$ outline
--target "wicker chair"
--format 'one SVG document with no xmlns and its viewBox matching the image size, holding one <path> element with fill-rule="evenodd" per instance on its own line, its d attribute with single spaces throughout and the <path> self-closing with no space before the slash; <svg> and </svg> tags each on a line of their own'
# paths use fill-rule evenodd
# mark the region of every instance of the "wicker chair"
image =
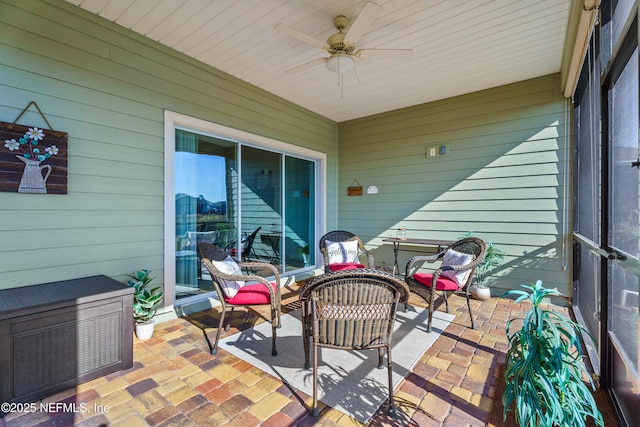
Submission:
<svg viewBox="0 0 640 427">
<path fill-rule="evenodd" d="M 353 269 L 329 273 L 315 278 L 305 284 L 300 290 L 299 297 L 301 304 L 304 349 L 305 353 L 305 369 L 309 368 L 309 347 L 311 342 L 313 349 L 313 394 L 312 415 L 317 417 L 318 347 L 351 350 L 378 349 L 378 368 L 383 368 L 384 348 L 387 353 L 387 364 L 389 384 L 389 414 L 395 414 L 393 397 L 391 343 L 397 305 L 408 298 L 409 290 L 406 284 L 398 277 L 382 271 L 366 269 Z"/>
<path fill-rule="evenodd" d="M 217 354 L 217 347 L 225 317 L 227 306 L 231 307 L 230 317 L 236 306 L 270 305 L 270 313 L 272 328 L 272 355 L 277 355 L 276 340 L 276 328 L 280 328 L 281 301 L 280 278 L 278 270 L 271 264 L 256 262 L 245 262 L 237 263 L 220 248 L 208 243 L 203 243 L 198 246 L 198 253 L 203 264 L 210 273 L 214 287 L 220 298 L 221 306 L 221 314 L 214 344 L 211 350 L 211 354 Z M 240 268 L 259 269 L 268 269 L 276 279 L 270 283 L 262 276 L 241 274 Z M 231 272 L 227 269 L 230 264 L 237 264 L 237 271 Z M 232 283 L 240 288 L 234 290 L 235 295 L 231 295 L 229 289 Z M 224 330 L 229 330 L 228 322 Z M 224 267 L 225 271 L 220 270 Z"/>
<path fill-rule="evenodd" d="M 375 262 L 372 254 L 365 247 L 361 239 L 354 234 L 350 232 L 342 230 L 336 230 L 327 233 L 319 239 L 319 248 L 322 254 L 325 273 L 335 271 L 359 268 L 364 268 L 375 269 Z M 327 241 L 340 243 L 347 242 L 356 241 L 359 255 L 361 254 L 365 254 L 367 258 L 367 265 L 360 264 L 359 261 L 353 262 L 343 262 L 330 264 L 330 255 L 327 246 Z"/>
<path fill-rule="evenodd" d="M 431 333 L 431 327 L 436 291 L 441 291 L 444 297 L 447 314 L 449 310 L 447 292 L 464 290 L 467 302 L 472 329 L 476 329 L 472 313 L 469 295 L 469 291 L 475 270 L 484 259 L 485 251 L 485 242 L 475 237 L 468 237 L 455 242 L 438 253 L 431 256 L 416 256 L 411 258 L 406 265 L 405 279 L 411 291 L 424 299 L 429 305 L 429 311 L 427 331 Z M 442 261 L 440 267 L 432 273 L 415 272 L 418 266 L 425 262 L 435 262 Z"/>
</svg>

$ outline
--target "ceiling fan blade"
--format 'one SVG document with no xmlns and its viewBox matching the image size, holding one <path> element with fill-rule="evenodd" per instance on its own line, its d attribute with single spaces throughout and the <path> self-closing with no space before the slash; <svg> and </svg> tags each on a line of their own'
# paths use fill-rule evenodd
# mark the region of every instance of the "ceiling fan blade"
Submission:
<svg viewBox="0 0 640 427">
<path fill-rule="evenodd" d="M 410 60 L 413 54 L 413 49 L 360 49 L 355 54 L 358 58 L 365 59 L 385 59 L 404 60 Z"/>
<path fill-rule="evenodd" d="M 325 42 L 318 40 L 313 37 L 299 31 L 293 28 L 281 23 L 275 25 L 274 29 L 313 46 L 326 50 L 328 51 L 329 47 Z"/>
<path fill-rule="evenodd" d="M 373 23 L 374 21 L 382 11 L 382 7 L 374 2 L 366 2 L 359 15 L 355 18 L 345 36 L 345 39 L 350 43 L 356 44 Z"/>
<path fill-rule="evenodd" d="M 285 74 L 292 75 L 294 75 L 305 71 L 315 67 L 319 64 L 321 63 L 325 63 L 329 59 L 327 58 L 318 58 L 309 62 L 296 66 L 285 71 Z"/>
</svg>

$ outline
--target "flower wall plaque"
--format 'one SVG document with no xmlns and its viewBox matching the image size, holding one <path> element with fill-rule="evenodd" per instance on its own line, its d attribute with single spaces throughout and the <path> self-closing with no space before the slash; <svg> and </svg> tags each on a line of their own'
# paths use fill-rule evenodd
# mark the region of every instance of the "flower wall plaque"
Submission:
<svg viewBox="0 0 640 427">
<path fill-rule="evenodd" d="M 25 126 L 12 123 L 0 122 L 0 191 L 27 193 L 67 194 L 67 173 L 68 137 L 67 133 L 30 126 Z"/>
</svg>

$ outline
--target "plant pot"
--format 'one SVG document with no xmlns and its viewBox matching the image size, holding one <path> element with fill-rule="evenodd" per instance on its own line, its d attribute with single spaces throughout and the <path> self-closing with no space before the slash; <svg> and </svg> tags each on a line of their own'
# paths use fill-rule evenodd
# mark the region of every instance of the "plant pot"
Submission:
<svg viewBox="0 0 640 427">
<path fill-rule="evenodd" d="M 490 289 L 489 287 L 483 286 L 480 287 L 476 285 L 473 285 L 470 290 L 470 293 L 473 298 L 477 300 L 485 301 L 491 298 L 491 294 Z"/>
<path fill-rule="evenodd" d="M 154 329 L 154 324 L 153 319 L 149 321 L 144 323 L 135 323 L 135 331 L 136 335 L 139 340 L 144 340 L 149 339 L 153 335 Z"/>
</svg>

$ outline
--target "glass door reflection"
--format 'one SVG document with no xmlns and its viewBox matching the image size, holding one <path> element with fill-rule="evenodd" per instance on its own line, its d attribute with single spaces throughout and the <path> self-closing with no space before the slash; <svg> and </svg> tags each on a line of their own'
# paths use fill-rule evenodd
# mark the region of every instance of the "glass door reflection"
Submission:
<svg viewBox="0 0 640 427">
<path fill-rule="evenodd" d="M 279 242 L 282 231 L 283 218 L 282 211 L 282 158 L 281 154 L 247 146 L 243 146 L 241 150 L 242 165 L 241 196 L 241 218 L 242 230 L 245 234 L 257 232 L 248 255 L 250 259 L 270 263 L 277 266 L 281 265 L 279 246 Z"/>
<path fill-rule="evenodd" d="M 176 300 L 213 291 L 210 280 L 203 280 L 202 269 L 197 254 L 197 244 L 207 242 L 225 248 L 235 239 L 237 218 L 236 198 L 237 190 L 237 165 L 236 158 L 237 144 L 234 142 L 181 130 L 176 130 L 175 139 L 175 202 L 176 216 L 175 220 L 176 262 Z"/>
</svg>

